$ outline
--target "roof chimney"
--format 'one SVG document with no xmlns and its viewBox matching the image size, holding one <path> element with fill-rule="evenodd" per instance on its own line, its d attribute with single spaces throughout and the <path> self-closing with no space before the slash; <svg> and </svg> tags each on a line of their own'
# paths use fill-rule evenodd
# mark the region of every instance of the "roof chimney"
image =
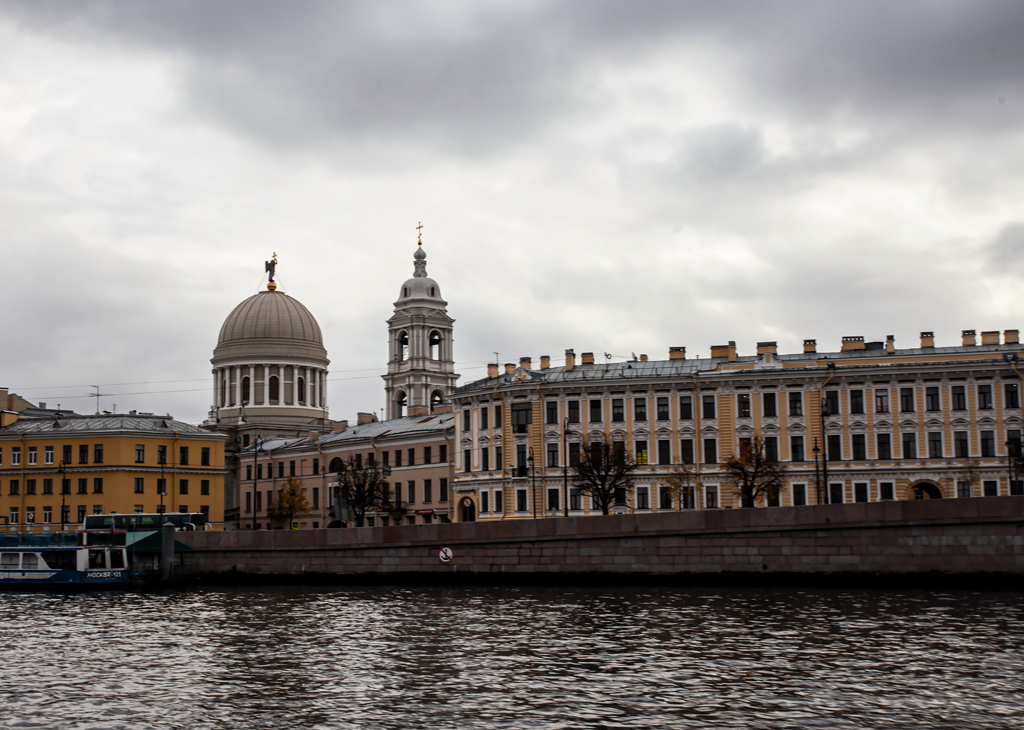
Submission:
<svg viewBox="0 0 1024 730">
<path fill-rule="evenodd" d="M 308 434 L 308 440 L 312 442 L 317 440 L 320 436 L 320 432 L 316 430 L 310 430 Z"/>
<path fill-rule="evenodd" d="M 981 334 L 981 345 L 996 345 L 1000 344 L 1000 331 L 983 331 Z"/>
<path fill-rule="evenodd" d="M 647 354 L 641 354 L 639 358 L 640 362 L 647 362 L 648 358 Z"/>
<path fill-rule="evenodd" d="M 803 344 L 803 353 L 816 353 L 816 339 L 804 339 Z"/>
<path fill-rule="evenodd" d="M 567 349 L 565 352 L 565 370 L 570 371 L 574 368 L 575 364 L 575 354 L 573 349 Z"/>
<path fill-rule="evenodd" d="M 510 375 L 514 373 L 516 367 L 514 363 L 505 363 L 504 367 L 505 369 L 505 373 Z"/>
<path fill-rule="evenodd" d="M 1019 335 L 1018 330 L 1014 329 L 1009 330 L 1005 330 L 1003 333 L 1004 340 L 1004 344 L 1019 344 Z"/>
<path fill-rule="evenodd" d="M 378 420 L 375 414 L 371 413 L 359 412 L 357 415 L 357 425 L 362 425 L 375 422 Z"/>
<path fill-rule="evenodd" d="M 962 330 L 962 346 L 974 346 L 977 344 L 976 339 L 976 331 L 972 329 L 968 330 Z"/>
<path fill-rule="evenodd" d="M 711 358 L 727 358 L 729 362 L 736 362 L 736 347 L 734 341 L 729 341 L 728 345 L 715 345 L 711 346 Z"/>
<path fill-rule="evenodd" d="M 593 352 L 583 352 L 581 358 L 582 356 L 582 364 L 594 364 L 594 356 Z"/>
<path fill-rule="evenodd" d="M 889 334 L 886 337 L 885 349 L 888 354 L 894 354 L 895 352 L 894 335 Z"/>
<path fill-rule="evenodd" d="M 348 424 L 348 420 L 342 420 L 334 423 L 333 429 L 335 433 L 341 433 L 347 430 Z"/>
<path fill-rule="evenodd" d="M 424 405 L 413 405 L 408 407 L 408 416 L 415 417 L 421 417 L 431 415 L 428 407 Z"/>
<path fill-rule="evenodd" d="M 441 404 L 435 405 L 432 412 L 436 415 L 452 413 L 452 405 L 448 403 Z"/>
<path fill-rule="evenodd" d="M 542 370 L 550 368 L 550 356 L 546 355 L 542 355 L 540 359 L 540 366 Z"/>
<path fill-rule="evenodd" d="M 844 352 L 860 350 L 865 350 L 864 336 L 844 336 L 842 338 L 841 351 Z"/>
<path fill-rule="evenodd" d="M 528 356 L 524 357 L 521 357 L 519 365 L 522 369 L 529 370 L 533 368 L 531 368 L 532 362 L 532 358 Z"/>
<path fill-rule="evenodd" d="M 920 333 L 920 348 L 934 348 L 934 333 L 930 331 L 926 331 Z"/>
<path fill-rule="evenodd" d="M 670 347 L 669 352 L 669 360 L 682 359 L 686 358 L 686 347 Z"/>
<path fill-rule="evenodd" d="M 773 342 L 757 342 L 756 351 L 758 355 L 769 354 L 777 354 L 777 342 L 771 341 Z"/>
<path fill-rule="evenodd" d="M 488 378 L 494 378 L 498 377 L 499 373 L 499 365 L 496 363 L 489 363 L 487 367 L 488 371 Z"/>
</svg>

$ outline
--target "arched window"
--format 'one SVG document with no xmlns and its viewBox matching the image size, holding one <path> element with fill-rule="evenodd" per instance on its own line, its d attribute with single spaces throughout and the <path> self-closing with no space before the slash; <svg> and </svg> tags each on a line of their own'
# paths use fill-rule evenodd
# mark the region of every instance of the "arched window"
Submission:
<svg viewBox="0 0 1024 730">
<path fill-rule="evenodd" d="M 435 296 L 435 287 L 431 286 L 433 287 L 430 287 L 430 296 L 433 297 Z"/>
<path fill-rule="evenodd" d="M 403 417 L 405 414 L 407 403 L 407 394 L 403 391 L 399 391 L 395 397 L 395 417 Z"/>
<path fill-rule="evenodd" d="M 436 331 L 431 331 L 429 337 L 430 359 L 437 360 L 440 358 L 441 335 Z"/>
<path fill-rule="evenodd" d="M 328 473 L 335 474 L 340 472 L 342 468 L 342 459 L 336 457 L 331 460 L 328 469 Z"/>
<path fill-rule="evenodd" d="M 409 291 L 407 287 L 403 287 L 403 297 L 408 297 L 409 293 Z"/>
<path fill-rule="evenodd" d="M 299 394 L 298 396 L 300 404 L 306 404 L 306 385 L 304 377 L 299 376 L 298 381 L 298 388 Z"/>
<path fill-rule="evenodd" d="M 250 378 L 247 376 L 242 379 L 242 404 L 250 404 Z"/>
<path fill-rule="evenodd" d="M 278 404 L 280 397 L 280 393 L 279 378 L 276 376 L 271 376 L 269 382 L 269 402 L 272 404 Z"/>
<path fill-rule="evenodd" d="M 396 353 L 399 361 L 404 361 L 408 359 L 409 351 L 409 337 L 407 331 L 401 331 L 398 336 L 397 345 L 398 343 L 398 352 Z"/>
<path fill-rule="evenodd" d="M 431 394 L 430 407 L 432 413 L 436 407 L 442 405 L 444 399 L 443 392 L 436 390 Z"/>
</svg>

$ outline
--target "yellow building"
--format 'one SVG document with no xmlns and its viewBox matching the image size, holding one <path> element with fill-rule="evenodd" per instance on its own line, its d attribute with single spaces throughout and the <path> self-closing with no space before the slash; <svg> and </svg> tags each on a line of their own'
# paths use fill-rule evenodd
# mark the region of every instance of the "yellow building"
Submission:
<svg viewBox="0 0 1024 730">
<path fill-rule="evenodd" d="M 30 417 L 11 411 L 0 412 L 0 514 L 10 529 L 57 529 L 81 524 L 86 514 L 148 512 L 204 512 L 212 523 L 223 523 L 224 495 L 224 435 L 210 432 L 165 416 L 137 413 L 90 416 L 71 415 Z"/>
<path fill-rule="evenodd" d="M 596 362 L 593 353 L 583 353 L 580 362 L 569 349 L 563 366 L 553 368 L 547 356 L 535 370 L 529 357 L 516 364 L 489 365 L 489 377 L 459 388 L 451 395 L 458 441 L 454 496 L 462 506 L 457 519 L 504 519 L 592 513 L 588 498 L 572 490 L 570 462 L 586 442 L 620 441 L 640 465 L 621 509 L 636 512 L 737 507 L 737 495 L 722 466 L 748 439 L 761 438 L 768 456 L 785 464 L 786 486 L 770 506 L 928 498 L 975 497 L 1023 493 L 1020 455 L 1022 422 L 1018 360 L 1024 353 L 1016 330 L 977 332 L 966 329 L 958 346 L 935 347 L 933 332 L 922 332 L 920 347 L 897 349 L 891 336 L 884 342 L 865 342 L 864 337 L 844 337 L 839 352 L 818 353 L 815 340 L 805 340 L 802 354 L 778 354 L 775 342 L 758 343 L 754 354 L 740 355 L 734 343 L 712 347 L 709 358 L 687 359 L 684 347 L 672 347 L 667 360 L 651 361 L 644 356 L 629 362 Z M 667 476 L 685 466 L 697 488 L 684 500 L 666 484 Z"/>
</svg>

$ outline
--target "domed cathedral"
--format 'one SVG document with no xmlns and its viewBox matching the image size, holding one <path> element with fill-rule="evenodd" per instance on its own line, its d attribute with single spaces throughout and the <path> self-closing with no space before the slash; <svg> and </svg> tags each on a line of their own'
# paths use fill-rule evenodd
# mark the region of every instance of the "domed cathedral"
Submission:
<svg viewBox="0 0 1024 730">
<path fill-rule="evenodd" d="M 230 435 L 226 447 L 228 481 L 225 485 L 226 501 L 225 520 L 237 515 L 238 503 L 231 504 L 238 491 L 238 473 L 237 454 L 258 436 L 265 439 L 307 436 L 310 430 L 328 430 L 326 382 L 329 362 L 319 325 L 307 308 L 296 299 L 278 290 L 274 277 L 277 263 L 276 255 L 265 265 L 269 276 L 267 288 L 237 305 L 223 323 L 213 355 L 213 405 L 204 427 Z"/>
<path fill-rule="evenodd" d="M 414 258 L 414 274 L 401 287 L 392 318 L 388 319 L 389 333 L 389 350 L 388 373 L 384 376 L 387 404 L 387 418 L 392 419 L 410 415 L 427 414 L 443 403 L 454 389 L 459 375 L 454 372 L 452 340 L 454 319 L 447 315 L 447 302 L 442 298 L 439 285 L 426 274 L 426 256 L 420 236 Z"/>
</svg>

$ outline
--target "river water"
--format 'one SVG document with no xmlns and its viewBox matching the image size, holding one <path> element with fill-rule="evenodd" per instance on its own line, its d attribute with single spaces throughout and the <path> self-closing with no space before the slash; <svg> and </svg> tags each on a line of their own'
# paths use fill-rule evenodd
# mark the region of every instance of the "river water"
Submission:
<svg viewBox="0 0 1024 730">
<path fill-rule="evenodd" d="M 1024 722 L 1024 595 L 1011 593 L 858 590 L 490 587 L 365 587 L 340 589 L 276 587 L 83 594 L 0 594 L 0 728 L 16 728 L 502 728 L 1022 728 Z"/>
</svg>

